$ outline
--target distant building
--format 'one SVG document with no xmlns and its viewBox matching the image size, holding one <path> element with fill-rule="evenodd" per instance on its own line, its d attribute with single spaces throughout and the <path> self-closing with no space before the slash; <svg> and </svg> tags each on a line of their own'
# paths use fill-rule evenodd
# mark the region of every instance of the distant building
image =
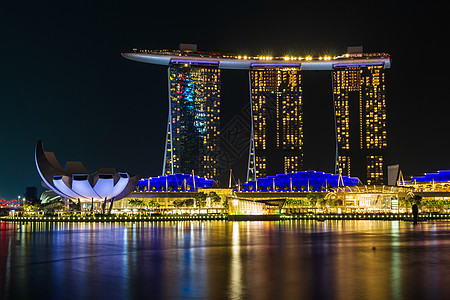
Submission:
<svg viewBox="0 0 450 300">
<path fill-rule="evenodd" d="M 383 184 L 387 179 L 385 174 L 387 141 L 386 104 L 385 65 L 377 62 L 362 61 L 358 64 L 335 64 L 333 74 L 333 92 L 336 127 L 336 172 L 349 176 L 357 176 L 362 181 L 368 184 Z M 368 54 L 355 53 L 348 56 L 363 57 L 370 57 Z"/>
</svg>

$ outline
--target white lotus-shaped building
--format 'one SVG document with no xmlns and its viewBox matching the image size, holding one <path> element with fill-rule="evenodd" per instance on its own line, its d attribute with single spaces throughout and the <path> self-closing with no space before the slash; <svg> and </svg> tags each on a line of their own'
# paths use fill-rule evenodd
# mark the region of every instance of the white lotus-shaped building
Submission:
<svg viewBox="0 0 450 300">
<path fill-rule="evenodd" d="M 138 176 L 131 177 L 128 173 L 117 172 L 113 169 L 100 169 L 96 172 L 90 175 L 86 170 L 81 162 L 75 162 L 67 161 L 65 170 L 58 162 L 53 152 L 44 152 L 42 141 L 38 141 L 35 153 L 35 160 L 37 169 L 43 181 L 44 185 L 65 199 L 69 199 L 80 202 L 103 202 L 106 206 L 106 202 L 110 202 L 112 207 L 112 202 L 121 199 L 127 196 L 134 190 L 138 180 Z"/>
</svg>

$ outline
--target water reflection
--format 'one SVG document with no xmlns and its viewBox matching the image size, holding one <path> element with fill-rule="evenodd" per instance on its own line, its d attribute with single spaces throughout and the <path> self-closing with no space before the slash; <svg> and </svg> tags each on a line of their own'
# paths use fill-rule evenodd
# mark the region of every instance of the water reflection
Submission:
<svg viewBox="0 0 450 300">
<path fill-rule="evenodd" d="M 390 287 L 392 292 L 392 299 L 402 299 L 401 282 L 401 261 L 400 252 L 397 250 L 400 245 L 400 238 L 399 221 L 392 221 L 392 237 L 391 244 L 392 248 L 396 248 L 396 251 L 392 251 L 391 268 L 391 283 Z"/>
<path fill-rule="evenodd" d="M 447 283 L 450 279 L 450 234 L 448 222 L 430 222 L 417 224 L 397 221 L 327 221 L 323 222 L 290 220 L 277 222 L 243 222 L 207 221 L 124 223 L 0 223 L 0 299 L 44 298 L 49 299 L 93 299 L 103 298 L 116 299 L 137 299 L 141 298 L 166 299 L 199 298 L 221 299 L 326 298 L 361 298 L 392 299 L 438 297 L 449 291 Z"/>
<path fill-rule="evenodd" d="M 230 279 L 229 290 L 228 294 L 230 295 L 230 299 L 242 299 L 243 295 L 242 286 L 242 269 L 240 251 L 241 250 L 240 245 L 240 241 L 239 222 L 233 222 L 232 229 L 232 245 L 231 247 L 232 251 L 230 267 Z"/>
</svg>

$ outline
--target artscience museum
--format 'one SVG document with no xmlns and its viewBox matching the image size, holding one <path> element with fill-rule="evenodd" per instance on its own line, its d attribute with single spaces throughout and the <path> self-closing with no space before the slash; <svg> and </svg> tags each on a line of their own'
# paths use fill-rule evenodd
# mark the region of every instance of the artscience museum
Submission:
<svg viewBox="0 0 450 300">
<path fill-rule="evenodd" d="M 57 160 L 53 152 L 48 152 L 44 151 L 42 141 L 38 141 L 35 153 L 35 160 L 36 166 L 44 186 L 52 190 L 63 198 L 78 205 L 81 210 L 82 205 L 91 209 L 100 208 L 104 213 L 108 202 L 110 211 L 113 203 L 129 195 L 135 188 L 138 181 L 138 176 L 131 177 L 128 173 L 122 172 L 117 172 L 113 169 L 109 168 L 102 168 L 90 175 L 81 162 L 66 162 L 66 168 L 64 169 Z"/>
</svg>

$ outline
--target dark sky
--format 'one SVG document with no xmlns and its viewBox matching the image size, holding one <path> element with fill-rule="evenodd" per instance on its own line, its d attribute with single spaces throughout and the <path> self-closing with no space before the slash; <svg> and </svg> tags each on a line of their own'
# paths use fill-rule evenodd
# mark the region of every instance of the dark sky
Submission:
<svg viewBox="0 0 450 300">
<path fill-rule="evenodd" d="M 197 43 L 200 49 L 230 51 L 243 54 L 294 55 L 343 54 L 348 45 L 363 45 L 365 52 L 383 51 L 392 54 L 392 68 L 388 71 L 387 88 L 389 154 L 391 162 L 400 163 L 404 175 L 415 175 L 450 168 L 449 146 L 448 89 L 450 60 L 445 57 L 450 53 L 447 39 L 449 28 L 444 7 L 433 7 L 432 1 L 411 1 L 400 3 L 377 1 L 342 2 L 308 1 L 255 1 L 253 5 L 242 2 L 192 1 L 64 1 L 52 2 L 7 0 L 0 2 L 1 101 L 0 150 L 0 199 L 22 196 L 27 186 L 40 186 L 40 180 L 34 164 L 34 148 L 37 140 L 42 138 L 46 151 L 54 151 L 61 164 L 68 160 L 81 160 L 91 172 L 101 167 L 114 167 L 118 170 L 149 176 L 159 175 L 162 167 L 163 143 L 167 118 L 167 77 L 165 68 L 125 60 L 120 54 L 133 48 L 144 49 L 178 48 L 178 42 Z M 304 95 L 305 123 L 314 124 L 305 129 L 305 168 L 327 171 L 333 170 L 333 131 L 332 124 L 331 75 L 326 72 L 304 73 Z M 223 74 L 228 99 L 222 98 L 222 102 L 247 101 L 248 97 L 245 93 L 247 83 L 238 80 L 243 74 L 228 71 Z"/>
</svg>

